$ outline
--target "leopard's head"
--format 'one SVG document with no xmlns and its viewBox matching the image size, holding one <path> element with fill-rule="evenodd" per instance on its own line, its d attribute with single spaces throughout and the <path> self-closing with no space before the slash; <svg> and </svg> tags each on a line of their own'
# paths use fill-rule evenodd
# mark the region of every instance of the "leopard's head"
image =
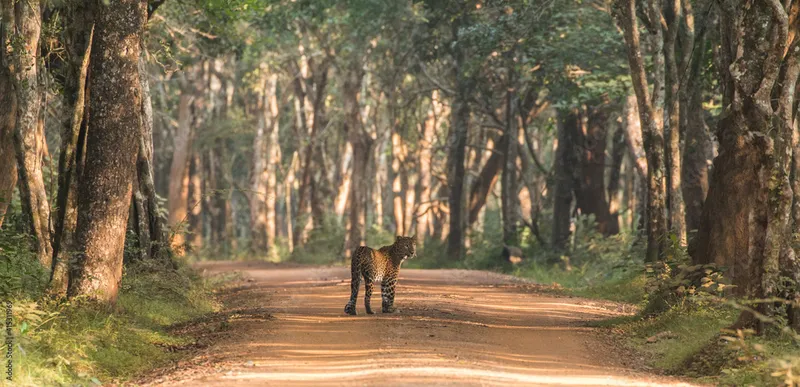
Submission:
<svg viewBox="0 0 800 387">
<path fill-rule="evenodd" d="M 416 237 L 414 236 L 409 237 L 401 236 L 396 236 L 395 242 L 394 244 L 396 252 L 401 256 L 403 260 L 416 257 Z"/>
</svg>

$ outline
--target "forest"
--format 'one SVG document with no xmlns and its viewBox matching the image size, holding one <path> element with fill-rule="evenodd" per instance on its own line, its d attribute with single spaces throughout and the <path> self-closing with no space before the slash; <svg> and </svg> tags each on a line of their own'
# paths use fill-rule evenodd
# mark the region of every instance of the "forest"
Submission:
<svg viewBox="0 0 800 387">
<path fill-rule="evenodd" d="M 407 372 L 411 384 L 601 385 L 599 377 L 630 385 L 800 385 L 800 123 L 798 119 L 800 62 L 800 0 L 0 0 L 0 299 L 3 303 L 3 385 L 198 385 L 232 378 L 253 384 L 314 385 L 323 380 L 366 385 Z M 398 314 L 347 318 L 341 310 L 349 293 L 351 255 L 358 246 L 391 246 L 398 236 L 414 236 L 417 256 L 404 262 L 397 287 Z M 525 361 L 544 356 L 575 368 L 567 373 Z M 404 359 L 406 368 L 373 368 L 384 359 Z M 588 353 L 615 354 L 581 362 Z M 547 329 L 568 331 L 557 340 Z M 499 367 L 504 358 L 518 368 Z"/>
</svg>

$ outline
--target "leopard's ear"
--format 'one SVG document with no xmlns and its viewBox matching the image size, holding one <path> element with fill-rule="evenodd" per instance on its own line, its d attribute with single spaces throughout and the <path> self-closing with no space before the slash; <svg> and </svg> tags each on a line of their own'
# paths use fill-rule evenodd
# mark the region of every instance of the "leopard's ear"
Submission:
<svg viewBox="0 0 800 387">
<path fill-rule="evenodd" d="M 415 235 L 411 235 L 413 236 L 408 237 L 416 243 L 417 241 L 417 236 Z"/>
<path fill-rule="evenodd" d="M 397 242 L 398 241 L 403 237 L 399 235 L 396 235 L 395 241 Z"/>
</svg>

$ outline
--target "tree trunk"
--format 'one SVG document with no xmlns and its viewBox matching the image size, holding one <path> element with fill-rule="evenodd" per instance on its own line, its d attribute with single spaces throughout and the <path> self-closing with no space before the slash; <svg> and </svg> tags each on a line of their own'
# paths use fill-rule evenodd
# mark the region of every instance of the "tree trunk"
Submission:
<svg viewBox="0 0 800 387">
<path fill-rule="evenodd" d="M 610 212 L 606 194 L 604 181 L 606 164 L 605 159 L 606 142 L 607 134 L 606 126 L 608 119 L 607 112 L 608 106 L 601 105 L 583 109 L 582 118 L 579 125 L 574 128 L 575 132 L 573 137 L 576 142 L 579 164 L 574 167 L 580 172 L 572 175 L 577 178 L 575 189 L 576 206 L 580 209 L 582 214 L 589 214 L 594 215 L 597 226 L 597 230 L 605 236 L 617 234 L 619 230 L 618 220 Z"/>
<path fill-rule="evenodd" d="M 17 179 L 17 166 L 15 156 L 14 143 L 13 138 L 15 129 L 16 115 L 16 96 L 14 92 L 11 77 L 4 65 L 0 70 L 0 227 L 2 227 L 3 221 L 9 205 L 12 199 L 14 189 Z M 0 61 L 5 62 L 5 52 L 0 51 Z"/>
<path fill-rule="evenodd" d="M 277 94 L 277 74 L 272 74 L 269 78 L 267 92 L 267 107 L 269 111 L 270 117 L 269 137 L 266 145 L 267 168 L 266 191 L 265 201 L 266 209 L 266 241 L 268 248 L 268 252 L 275 256 L 274 245 L 275 247 L 277 221 L 276 216 L 277 190 L 277 173 L 280 162 L 280 149 L 279 138 L 280 122 L 278 101 Z"/>
<path fill-rule="evenodd" d="M 501 146 L 503 156 L 501 181 L 501 204 L 503 235 L 504 244 L 510 246 L 518 246 L 517 230 L 519 225 L 520 205 L 518 190 L 517 164 L 519 127 L 516 117 L 517 98 L 514 89 L 513 61 L 508 71 L 508 82 L 506 95 L 505 118 L 505 129 Z"/>
<path fill-rule="evenodd" d="M 618 18 L 624 33 L 633 86 L 638 104 L 639 118 L 643 129 L 644 147 L 647 158 L 647 242 L 646 261 L 651 262 L 664 258 L 667 246 L 666 191 L 665 181 L 663 109 L 664 105 L 664 64 L 662 30 L 657 22 L 651 33 L 651 45 L 653 61 L 653 75 L 654 83 L 652 97 L 650 94 L 639 42 L 639 33 L 635 0 L 618 0 L 619 13 Z M 661 12 L 657 0 L 648 0 L 645 5 L 645 12 L 650 20 L 661 21 Z"/>
<path fill-rule="evenodd" d="M 621 185 L 621 175 L 626 148 L 625 139 L 625 132 L 622 125 L 619 125 L 614 132 L 611 142 L 612 145 L 610 169 L 607 191 L 609 203 L 609 211 L 612 217 L 616 218 L 618 225 L 620 220 L 620 211 L 624 202 L 620 191 Z"/>
<path fill-rule="evenodd" d="M 256 108 L 258 112 L 257 127 L 253 150 L 253 169 L 251 175 L 251 184 L 249 197 L 250 205 L 250 223 L 251 229 L 250 248 L 253 253 L 257 255 L 265 254 L 268 248 L 266 231 L 267 225 L 266 202 L 266 197 L 270 194 L 267 190 L 268 171 L 267 167 L 268 161 L 268 156 L 266 150 L 268 140 L 267 127 L 272 127 L 266 109 L 266 90 L 263 95 L 259 96 L 260 101 Z"/>
<path fill-rule="evenodd" d="M 203 248 L 204 226 L 203 212 L 204 208 L 203 165 L 202 154 L 195 151 L 190 157 L 190 163 L 188 172 L 187 205 L 187 219 L 188 223 L 187 228 L 188 234 L 186 240 L 186 247 L 191 251 L 196 252 Z"/>
<path fill-rule="evenodd" d="M 665 18 L 668 28 L 664 37 L 664 54 L 666 65 L 666 84 L 668 85 L 667 102 L 668 125 L 666 125 L 666 173 L 668 184 L 668 196 L 667 194 L 670 232 L 676 236 L 678 243 L 682 246 L 686 245 L 686 231 L 685 208 L 681 184 L 681 144 L 680 137 L 681 133 L 680 122 L 681 107 L 680 98 L 680 83 L 677 53 L 678 34 L 681 27 L 683 17 L 682 13 L 681 0 L 668 0 L 665 9 Z"/>
<path fill-rule="evenodd" d="M 167 228 L 161 216 L 155 187 L 155 183 L 153 135 L 154 123 L 151 92 L 146 65 L 145 53 L 143 48 L 143 54 L 140 58 L 138 68 L 142 93 L 142 122 L 139 135 L 139 151 L 137 165 L 138 184 L 135 188 L 136 195 L 140 196 L 139 202 L 141 206 L 139 227 L 141 231 L 139 235 L 140 248 L 144 253 L 144 258 L 153 258 L 162 260 L 170 266 L 175 267 L 169 254 L 164 250 L 168 248 L 168 241 Z"/>
<path fill-rule="evenodd" d="M 374 142 L 363 126 L 360 102 L 360 92 L 365 72 L 360 68 L 354 66 L 344 74 L 345 78 L 343 85 L 343 110 L 345 117 L 346 128 L 353 151 L 351 182 L 349 189 L 349 229 L 345 238 L 344 253 L 345 259 L 349 258 L 355 248 L 366 244 L 366 233 L 367 185 L 367 173 L 372 147 Z"/>
<path fill-rule="evenodd" d="M 56 204 L 58 209 L 56 213 L 54 239 L 54 269 L 51 277 L 50 292 L 58 297 L 65 297 L 68 291 L 70 267 L 70 261 L 77 247 L 75 238 L 78 216 L 77 204 L 78 184 L 81 178 L 78 171 L 83 169 L 83 165 L 88 125 L 87 96 L 88 91 L 87 84 L 88 72 L 93 35 L 93 30 L 88 32 L 88 36 L 82 36 L 74 41 L 71 50 L 71 54 L 77 56 L 71 65 L 77 67 L 71 74 L 76 78 L 75 83 L 67 82 L 68 88 L 64 91 L 72 105 L 73 114 L 72 118 L 64 130 L 59 162 L 59 175 L 57 199 Z M 76 26 L 77 31 L 85 26 Z M 82 55 L 78 54 L 77 50 L 82 50 Z"/>
<path fill-rule="evenodd" d="M 767 2 L 746 7 L 735 0 L 729 7 L 722 7 L 720 19 L 723 39 L 720 52 L 724 112 L 718 126 L 720 153 L 715 160 L 701 225 L 690 253 L 697 263 L 713 262 L 728 269 L 725 274 L 732 281 L 734 295 L 757 299 L 782 296 L 795 301 L 800 294 L 797 284 L 782 284 L 781 277 L 796 278 L 799 272 L 794 251 L 791 246 L 791 212 L 792 188 L 789 181 L 789 166 L 792 154 L 791 138 L 794 125 L 794 104 L 798 73 L 798 46 L 789 32 L 791 23 L 782 4 L 778 2 Z M 734 327 L 762 327 L 757 318 L 750 312 L 743 312 Z M 755 307 L 760 313 L 771 314 L 766 303 Z"/>
<path fill-rule="evenodd" d="M 133 183 L 135 178 L 141 111 L 135 107 L 141 106 L 141 87 L 138 68 L 142 35 L 147 16 L 146 2 L 132 0 L 111 0 L 109 6 L 98 0 L 93 3 L 95 7 L 97 37 L 92 45 L 89 83 L 91 120 L 90 127 L 103 129 L 89 131 L 87 136 L 85 173 L 81 176 L 77 230 L 78 274 L 70 286 L 72 295 L 85 296 L 102 302 L 115 303 L 122 273 L 123 251 Z"/>
<path fill-rule="evenodd" d="M 432 177 L 431 173 L 432 153 L 432 147 L 441 114 L 441 104 L 438 91 L 433 91 L 431 97 L 430 103 L 423 127 L 422 136 L 419 141 L 418 161 L 419 169 L 418 183 L 419 199 L 419 205 L 416 217 L 416 234 L 419 245 L 423 245 L 426 239 L 430 234 L 430 225 L 432 217 L 432 197 L 431 193 Z"/>
<path fill-rule="evenodd" d="M 299 159 L 297 151 L 292 154 L 292 159 L 288 167 L 288 171 L 284 187 L 284 195 L 286 211 L 285 219 L 286 223 L 287 240 L 289 253 L 293 252 L 295 245 L 294 243 L 295 239 L 294 235 L 295 225 L 294 207 L 293 206 L 292 195 L 295 184 L 295 170 Z"/>
<path fill-rule="evenodd" d="M 180 96 L 178 108 L 178 126 L 173 145 L 173 155 L 170 170 L 168 201 L 168 223 L 172 231 L 171 246 L 178 254 L 182 254 L 185 243 L 184 228 L 187 217 L 188 201 L 188 159 L 191 142 L 192 121 L 191 106 L 194 98 L 191 91 L 183 90 Z"/>
<path fill-rule="evenodd" d="M 574 167 L 578 165 L 574 135 L 578 122 L 578 117 L 575 109 L 568 111 L 559 111 L 558 122 L 557 147 L 554 166 L 553 223 L 551 238 L 551 245 L 555 250 L 565 250 L 570 237 L 571 213 L 575 180 L 572 172 Z"/>
<path fill-rule="evenodd" d="M 458 261 L 464 256 L 465 218 L 466 201 L 464 199 L 465 157 L 470 118 L 470 112 L 469 99 L 472 92 L 472 83 L 470 77 L 466 72 L 465 54 L 458 44 L 454 55 L 455 67 L 456 92 L 452 102 L 453 109 L 451 120 L 450 131 L 447 142 L 447 171 L 448 177 L 449 231 L 447 239 L 447 257 L 452 261 Z"/>
<path fill-rule="evenodd" d="M 404 156 L 402 152 L 402 139 L 399 133 L 396 132 L 397 128 L 395 127 L 391 135 L 392 173 L 392 193 L 393 215 L 395 230 L 395 235 L 405 235 L 405 222 L 404 218 L 405 214 L 404 206 L 405 206 L 403 186 L 403 176 L 402 165 Z"/>
<path fill-rule="evenodd" d="M 350 194 L 351 181 L 353 165 L 353 144 L 348 140 L 345 145 L 345 149 L 341 156 L 340 165 L 341 174 L 340 178 L 336 180 L 338 185 L 337 194 L 334 204 L 334 211 L 338 222 L 342 221 L 346 210 L 348 206 L 348 201 Z"/>
<path fill-rule="evenodd" d="M 681 115 L 681 124 L 685 134 L 684 155 L 682 166 L 682 184 L 686 210 L 686 227 L 688 232 L 698 229 L 701 223 L 703 204 L 708 193 L 709 163 L 713 158 L 713 144 L 709 129 L 706 125 L 702 103 L 703 83 L 701 79 L 707 46 L 707 31 L 709 27 L 703 28 L 695 35 L 694 21 L 689 2 L 684 2 L 686 32 L 682 38 L 687 46 L 684 53 L 684 61 L 683 68 L 690 69 L 682 86 L 683 93 Z M 710 24 L 714 21 L 710 18 L 705 18 L 705 22 Z"/>
<path fill-rule="evenodd" d="M 18 168 L 20 196 L 33 243 L 33 247 L 39 261 L 47 271 L 52 270 L 53 255 L 50 225 L 50 208 L 42 172 L 42 157 L 46 146 L 43 134 L 39 127 L 42 97 L 39 69 L 39 43 L 42 21 L 40 0 L 30 0 L 21 2 L 11 1 L 3 1 L 4 37 L 10 41 L 3 41 L 5 62 L 4 64 L 11 75 L 16 93 L 16 119 L 14 135 L 14 143 Z"/>
</svg>

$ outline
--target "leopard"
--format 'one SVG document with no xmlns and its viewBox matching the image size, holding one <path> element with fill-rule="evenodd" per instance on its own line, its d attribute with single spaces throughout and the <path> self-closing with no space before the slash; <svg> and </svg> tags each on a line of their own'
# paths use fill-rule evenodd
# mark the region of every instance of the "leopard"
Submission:
<svg viewBox="0 0 800 387">
<path fill-rule="evenodd" d="M 367 246 L 360 246 L 355 249 L 352 255 L 351 266 L 351 296 L 344 310 L 347 315 L 356 315 L 356 303 L 362 279 L 365 283 L 365 290 L 364 303 L 367 314 L 374 314 L 370 304 L 370 300 L 373 290 L 374 282 L 381 281 L 382 313 L 393 313 L 398 310 L 394 307 L 395 291 L 401 264 L 407 259 L 416 257 L 416 237 L 396 236 L 394 243 L 388 246 L 384 246 L 376 250 Z"/>
</svg>

